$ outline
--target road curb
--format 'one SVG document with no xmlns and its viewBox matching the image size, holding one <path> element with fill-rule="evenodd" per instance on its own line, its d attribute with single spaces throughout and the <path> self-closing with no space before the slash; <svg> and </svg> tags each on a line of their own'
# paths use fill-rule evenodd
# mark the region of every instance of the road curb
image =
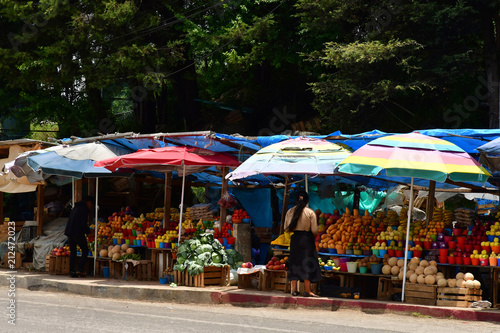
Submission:
<svg viewBox="0 0 500 333">
<path fill-rule="evenodd" d="M 21 288 L 36 291 L 60 292 L 92 297 L 159 302 L 170 302 L 183 304 L 222 305 L 257 307 L 306 308 L 319 310 L 336 311 L 348 309 L 377 314 L 390 313 L 408 315 L 427 316 L 437 318 L 449 318 L 467 321 L 483 321 L 500 323 L 500 309 L 475 309 L 442 307 L 386 302 L 371 300 L 358 300 L 331 298 L 321 298 L 293 297 L 287 294 L 278 294 L 270 292 L 261 292 L 254 290 L 233 289 L 228 291 L 215 288 L 205 288 L 183 287 L 174 288 L 154 282 L 125 281 L 119 280 L 94 278 L 74 279 L 64 276 L 58 276 L 35 273 L 17 272 L 15 276 L 16 280 L 16 288 Z M 9 286 L 8 278 L 13 272 L 6 270 L 0 270 L 0 286 Z"/>
</svg>

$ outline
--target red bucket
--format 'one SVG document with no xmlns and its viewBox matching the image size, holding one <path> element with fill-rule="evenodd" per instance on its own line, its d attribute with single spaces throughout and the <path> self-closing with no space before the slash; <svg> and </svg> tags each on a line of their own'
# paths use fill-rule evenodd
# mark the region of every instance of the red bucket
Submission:
<svg viewBox="0 0 500 333">
<path fill-rule="evenodd" d="M 459 256 L 455 257 L 455 263 L 459 265 L 463 265 L 464 263 L 464 258 L 462 256 Z"/>
<path fill-rule="evenodd" d="M 388 254 L 391 258 L 392 257 L 396 256 L 396 251 L 393 249 L 388 249 Z"/>
<path fill-rule="evenodd" d="M 491 249 L 492 248 L 488 245 L 489 246 L 481 246 L 481 250 L 484 250 L 488 253 L 490 253 Z"/>
<path fill-rule="evenodd" d="M 463 257 L 463 264 L 466 265 L 471 265 L 472 263 L 472 261 L 470 257 Z"/>
<path fill-rule="evenodd" d="M 424 249 L 428 250 L 431 249 L 432 245 L 432 243 L 428 241 L 424 241 L 423 246 L 424 244 Z"/>
<path fill-rule="evenodd" d="M 439 255 L 442 256 L 447 256 L 448 254 L 448 249 L 439 249 Z"/>
<path fill-rule="evenodd" d="M 480 263 L 480 259 L 478 258 L 470 258 L 471 260 L 471 264 L 474 265 L 479 265 Z"/>
<path fill-rule="evenodd" d="M 479 264 L 482 266 L 489 266 L 489 258 L 485 258 L 487 259 L 479 259 Z"/>
<path fill-rule="evenodd" d="M 405 255 L 403 250 L 397 250 L 395 251 L 396 257 L 404 257 Z"/>
<path fill-rule="evenodd" d="M 417 245 L 418 245 L 423 248 L 423 242 L 421 241 L 414 241 L 415 248 Z"/>
<path fill-rule="evenodd" d="M 442 264 L 447 264 L 448 260 L 447 256 L 440 256 L 438 257 L 439 259 L 439 263 Z"/>
<path fill-rule="evenodd" d="M 416 257 L 421 258 L 422 254 L 422 251 L 414 250 L 413 252 L 413 256 Z"/>
<path fill-rule="evenodd" d="M 452 250 L 456 249 L 457 243 L 458 242 L 453 241 L 449 241 L 448 244 L 450 250 Z"/>
<path fill-rule="evenodd" d="M 474 246 L 469 244 L 466 244 L 465 246 L 464 244 L 465 252 L 472 252 L 474 248 Z"/>
<path fill-rule="evenodd" d="M 480 245 L 473 245 L 474 250 L 477 250 L 479 254 L 480 252 L 481 254 L 482 248 L 482 246 Z"/>
<path fill-rule="evenodd" d="M 347 263 L 343 262 L 341 262 L 340 265 L 340 271 L 345 272 L 347 272 Z"/>
<path fill-rule="evenodd" d="M 455 257 L 449 256 L 448 257 L 448 263 L 451 264 L 455 264 Z"/>
<path fill-rule="evenodd" d="M 454 236 L 458 236 L 462 234 L 462 229 L 456 228 L 454 228 L 453 231 L 452 230 Z"/>
<path fill-rule="evenodd" d="M 466 241 L 466 237 L 457 237 L 457 241 L 458 245 L 464 246 Z"/>
</svg>

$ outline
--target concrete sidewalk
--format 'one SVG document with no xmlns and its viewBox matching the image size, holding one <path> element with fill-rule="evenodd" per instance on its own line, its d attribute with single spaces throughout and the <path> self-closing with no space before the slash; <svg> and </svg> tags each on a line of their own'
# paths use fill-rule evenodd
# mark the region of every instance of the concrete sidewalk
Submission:
<svg viewBox="0 0 500 333">
<path fill-rule="evenodd" d="M 500 309 L 477 309 L 415 305 L 396 302 L 385 302 L 373 300 L 358 300 L 322 297 L 318 298 L 293 297 L 289 294 L 242 289 L 235 287 L 207 287 L 203 288 L 185 287 L 171 287 L 167 284 L 163 285 L 156 281 L 129 281 L 97 277 L 73 278 L 63 275 L 50 275 L 46 273 L 40 273 L 28 272 L 21 270 L 14 273 L 10 270 L 0 268 L 0 286 L 10 286 L 9 277 L 14 276 L 16 288 L 23 288 L 35 291 L 63 292 L 93 297 L 123 299 L 159 302 L 190 303 L 201 304 L 229 304 L 237 306 L 244 306 L 265 307 L 270 306 L 282 308 L 308 308 L 335 311 L 344 309 L 357 310 L 369 313 L 392 313 L 406 315 L 412 315 L 429 316 L 437 318 L 450 318 L 468 321 L 477 321 L 500 322 Z"/>
</svg>

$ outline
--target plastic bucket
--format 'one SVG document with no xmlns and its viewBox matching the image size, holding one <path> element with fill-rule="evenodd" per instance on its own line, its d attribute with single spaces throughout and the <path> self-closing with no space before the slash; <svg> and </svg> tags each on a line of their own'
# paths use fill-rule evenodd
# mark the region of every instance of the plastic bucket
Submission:
<svg viewBox="0 0 500 333">
<path fill-rule="evenodd" d="M 381 270 L 383 265 L 384 264 L 380 263 L 375 264 L 373 262 L 370 266 L 372 274 L 377 274 L 375 275 L 381 274 Z"/>
<path fill-rule="evenodd" d="M 452 250 L 456 249 L 457 243 L 458 242 L 453 241 L 449 241 L 448 244 L 449 249 Z"/>
<path fill-rule="evenodd" d="M 463 257 L 463 261 L 464 265 L 471 265 L 472 263 L 472 259 L 469 257 Z"/>
<path fill-rule="evenodd" d="M 463 246 L 464 246 L 466 241 L 466 237 L 462 237 L 464 236 L 460 237 L 457 237 L 457 241 L 458 245 Z"/>
<path fill-rule="evenodd" d="M 388 249 L 387 252 L 390 257 L 392 257 L 396 256 L 396 251 L 393 249 Z"/>
<path fill-rule="evenodd" d="M 329 248 L 328 251 L 330 254 L 336 254 L 336 249 L 332 248 Z"/>
<path fill-rule="evenodd" d="M 442 264 L 447 264 L 448 262 L 448 257 L 446 256 L 439 256 L 438 259 L 439 259 L 439 263 Z"/>
<path fill-rule="evenodd" d="M 471 260 L 471 264 L 474 265 L 479 265 L 480 263 L 480 259 L 478 258 L 470 258 Z"/>
<path fill-rule="evenodd" d="M 463 258 L 462 256 L 459 256 L 455 257 L 455 263 L 459 265 L 463 265 L 464 263 Z"/>
<path fill-rule="evenodd" d="M 367 273 L 367 267 L 365 266 L 361 266 L 363 267 L 359 267 L 359 269 L 360 273 L 364 274 Z"/>
<path fill-rule="evenodd" d="M 487 237 L 489 242 L 494 242 L 494 238 L 497 236 L 491 235 L 487 235 Z"/>
<path fill-rule="evenodd" d="M 347 267 L 347 271 L 350 273 L 356 273 L 358 265 L 358 262 L 348 262 L 346 263 Z"/>
<path fill-rule="evenodd" d="M 497 258 L 493 257 L 494 258 L 490 257 L 489 260 L 489 265 L 492 266 L 497 266 Z"/>
<path fill-rule="evenodd" d="M 414 250 L 413 252 L 413 256 L 416 257 L 421 258 L 422 254 L 422 251 Z"/>
<path fill-rule="evenodd" d="M 372 249 L 372 254 L 376 256 L 379 256 L 379 249 Z"/>
<path fill-rule="evenodd" d="M 105 278 L 109 278 L 110 276 L 110 268 L 106 266 L 104 266 L 103 268 L 102 266 L 103 276 Z"/>
<path fill-rule="evenodd" d="M 439 255 L 442 256 L 447 256 L 448 252 L 448 249 L 439 249 Z"/>
<path fill-rule="evenodd" d="M 404 257 L 404 251 L 402 250 L 396 250 L 395 253 L 396 257 Z"/>
<path fill-rule="evenodd" d="M 387 255 L 387 250 L 385 250 L 379 249 L 379 256 L 384 257 L 385 255 L 386 253 Z"/>
<path fill-rule="evenodd" d="M 350 261 L 350 258 L 344 257 L 342 258 L 340 258 L 340 263 L 346 263 Z"/>
<path fill-rule="evenodd" d="M 455 264 L 455 259 L 457 258 L 450 256 L 448 256 L 448 263 L 451 264 Z"/>
<path fill-rule="evenodd" d="M 341 262 L 340 265 L 340 271 L 345 272 L 347 272 L 347 264 L 345 262 Z"/>
<path fill-rule="evenodd" d="M 159 278 L 160 284 L 167 284 L 168 280 L 168 278 L 166 277 L 161 277 Z"/>
</svg>

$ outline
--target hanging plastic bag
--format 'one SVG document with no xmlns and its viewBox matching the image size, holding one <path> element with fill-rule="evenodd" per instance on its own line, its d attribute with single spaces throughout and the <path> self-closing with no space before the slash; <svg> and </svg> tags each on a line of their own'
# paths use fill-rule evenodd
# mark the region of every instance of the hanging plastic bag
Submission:
<svg viewBox="0 0 500 333">
<path fill-rule="evenodd" d="M 233 195 L 228 192 L 225 192 L 224 194 L 218 202 L 218 205 L 224 208 L 228 208 L 229 209 L 233 208 L 237 205 L 237 201 L 234 197 Z"/>
</svg>

